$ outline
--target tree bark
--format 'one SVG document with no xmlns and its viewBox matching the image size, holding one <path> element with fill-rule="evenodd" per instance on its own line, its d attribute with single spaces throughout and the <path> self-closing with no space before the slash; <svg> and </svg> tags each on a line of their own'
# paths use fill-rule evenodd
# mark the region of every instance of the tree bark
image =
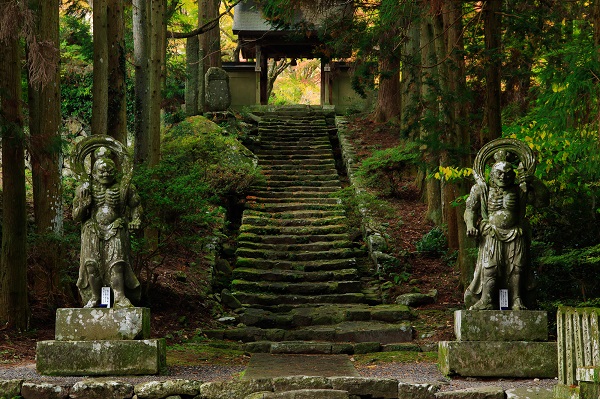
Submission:
<svg viewBox="0 0 600 399">
<path fill-rule="evenodd" d="M 205 71 L 212 67 L 222 67 L 221 55 L 220 34 L 218 21 L 213 28 L 205 32 L 201 37 L 202 44 L 201 45 L 205 55 L 204 60 L 204 65 Z M 219 17 L 220 0 L 202 0 L 203 7 L 202 12 L 203 17 L 202 22 L 205 23 Z"/>
<path fill-rule="evenodd" d="M 107 134 L 124 144 L 127 145 L 126 90 L 126 77 L 124 27 L 124 8 L 123 0 L 108 0 L 107 9 L 107 37 L 109 49 L 108 60 L 108 109 Z"/>
<path fill-rule="evenodd" d="M 487 123 L 487 134 L 481 138 L 482 143 L 501 137 L 502 133 L 501 114 L 501 50 L 501 14 L 502 0 L 488 0 L 483 3 L 484 31 L 486 56 L 485 65 L 486 87 L 486 101 L 485 108 Z"/>
<path fill-rule="evenodd" d="M 163 78 L 163 67 L 165 56 L 165 22 L 166 0 L 151 0 L 150 19 L 150 34 L 151 38 L 150 45 L 150 113 L 149 140 L 148 157 L 146 161 L 149 166 L 157 165 L 160 159 L 160 147 L 161 113 L 162 90 Z"/>
<path fill-rule="evenodd" d="M 409 28 L 407 41 L 403 46 L 402 62 L 401 99 L 401 127 L 403 131 L 408 131 L 413 138 L 418 135 L 416 129 L 419 114 L 418 107 L 421 89 L 421 85 L 418 66 L 421 64 L 420 36 L 421 32 L 420 23 L 413 21 Z"/>
<path fill-rule="evenodd" d="M 149 88 L 150 84 L 149 63 L 150 54 L 149 27 L 149 0 L 133 0 L 133 29 L 134 51 L 135 79 L 135 135 L 134 158 L 136 164 L 144 163 L 148 158 L 149 150 L 150 126 L 149 122 L 150 116 L 150 92 Z"/>
<path fill-rule="evenodd" d="M 28 330 L 30 316 L 27 289 L 26 244 L 26 223 L 27 219 L 26 204 L 24 151 L 23 118 L 21 104 L 21 76 L 19 38 L 15 37 L 0 43 L 0 53 L 3 57 L 0 63 L 0 126 L 2 138 L 2 197 L 2 239 L 0 259 L 0 324 L 21 331 Z M 0 9 L 4 9 L 8 0 L 0 0 Z"/>
<path fill-rule="evenodd" d="M 61 170 L 60 124 L 61 120 L 60 99 L 60 78 L 58 62 L 52 69 L 52 74 L 49 81 L 42 84 L 29 84 L 28 89 L 29 96 L 31 155 L 34 210 L 37 231 L 40 235 L 49 232 L 61 235 L 63 226 Z M 37 17 L 35 34 L 38 41 L 43 42 L 50 41 L 58 51 L 59 41 L 59 0 L 35 0 L 30 4 Z"/>
<path fill-rule="evenodd" d="M 199 65 L 199 39 L 197 35 L 186 40 L 186 83 L 185 100 L 186 116 L 198 115 L 198 96 L 199 92 L 198 81 L 199 73 L 198 75 Z"/>
<path fill-rule="evenodd" d="M 424 154 L 426 165 L 426 176 L 430 176 L 432 172 L 437 171 L 440 163 L 438 149 L 432 147 L 440 138 L 435 136 L 440 133 L 432 131 L 437 128 L 439 115 L 437 96 L 435 92 L 434 82 L 438 79 L 436 67 L 437 61 L 435 51 L 433 27 L 428 18 L 424 18 L 421 24 L 422 73 L 421 92 L 421 98 L 423 106 L 423 111 L 420 137 L 428 144 Z M 442 211 L 441 206 L 442 202 L 440 181 L 433 178 L 426 178 L 425 185 L 426 200 L 428 208 L 427 213 L 427 217 L 437 225 L 441 225 L 442 221 Z"/>
<path fill-rule="evenodd" d="M 107 18 L 107 0 L 93 0 L 93 42 L 94 52 L 93 75 L 93 85 L 92 120 L 91 124 L 92 134 L 107 134 L 108 128 L 108 61 Z"/>
</svg>

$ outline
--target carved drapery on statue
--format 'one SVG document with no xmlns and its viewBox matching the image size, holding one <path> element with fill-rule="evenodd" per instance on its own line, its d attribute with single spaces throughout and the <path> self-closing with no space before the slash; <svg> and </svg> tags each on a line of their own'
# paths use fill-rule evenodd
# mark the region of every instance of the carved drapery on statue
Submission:
<svg viewBox="0 0 600 399">
<path fill-rule="evenodd" d="M 464 218 L 467 226 L 467 234 L 478 238 L 478 257 L 473 279 L 465 293 L 465 303 L 468 309 L 483 310 L 499 309 L 498 296 L 499 289 L 508 289 L 509 299 L 509 308 L 516 310 L 526 309 L 532 300 L 533 278 L 529 265 L 530 230 L 525 215 L 526 205 L 543 206 L 548 203 L 548 191 L 542 182 L 534 176 L 536 162 L 533 152 L 525 143 L 515 139 L 504 138 L 492 141 L 483 146 L 475 158 L 473 172 L 476 183 L 472 188 L 467 200 Z M 489 173 L 489 179 L 484 178 L 486 167 L 493 157 L 494 162 Z"/>
<path fill-rule="evenodd" d="M 133 302 L 138 302 L 140 298 L 140 284 L 132 269 L 129 236 L 129 230 L 139 228 L 142 209 L 140 203 L 140 199 L 131 181 L 132 175 L 132 162 L 123 144 L 106 135 L 94 135 L 84 139 L 75 146 L 72 162 L 72 168 L 78 178 L 79 184 L 75 192 L 73 211 L 73 218 L 82 224 L 80 265 L 77 285 L 85 307 L 96 307 L 100 305 L 101 288 L 106 285 L 112 288 L 115 307 L 131 307 Z"/>
</svg>

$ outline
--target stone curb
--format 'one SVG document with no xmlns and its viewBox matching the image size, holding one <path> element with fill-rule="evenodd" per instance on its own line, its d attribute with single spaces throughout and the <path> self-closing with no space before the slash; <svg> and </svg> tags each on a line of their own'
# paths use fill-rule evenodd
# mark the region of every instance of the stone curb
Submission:
<svg viewBox="0 0 600 399">
<path fill-rule="evenodd" d="M 237 380 L 203 383 L 202 381 L 177 379 L 160 382 L 156 381 L 143 383 L 134 386 L 130 384 L 104 378 L 83 380 L 71 385 L 42 383 L 33 381 L 13 380 L 0 380 L 0 399 L 9 399 L 20 396 L 24 399 L 73 399 L 77 398 L 128 399 L 164 399 L 169 398 L 192 399 L 232 399 L 261 398 L 302 399 L 306 398 L 397 399 L 403 398 L 420 399 L 452 398 L 461 399 L 486 399 L 505 398 L 505 392 L 499 387 L 484 387 L 453 391 L 439 392 L 440 382 L 426 383 L 415 383 L 386 378 L 348 377 L 317 377 L 293 376 L 269 379 L 241 381 Z"/>
</svg>

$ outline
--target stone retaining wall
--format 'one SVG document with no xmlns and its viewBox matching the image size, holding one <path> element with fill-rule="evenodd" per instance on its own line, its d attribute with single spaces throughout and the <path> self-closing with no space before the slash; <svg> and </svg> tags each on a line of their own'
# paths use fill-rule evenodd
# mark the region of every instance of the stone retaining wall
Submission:
<svg viewBox="0 0 600 399">
<path fill-rule="evenodd" d="M 195 380 L 178 379 L 174 380 L 145 382 L 134 386 L 123 382 L 105 379 L 80 381 L 71 386 L 19 380 L 0 380 L 0 398 L 47 399 L 265 399 L 293 399 L 397 399 L 401 398 L 420 399 L 473 398 L 502 399 L 509 397 L 514 399 L 525 397 L 496 387 L 487 387 L 454 391 L 439 392 L 440 384 L 409 383 L 391 379 L 355 377 L 316 377 L 294 376 L 260 380 L 213 382 L 205 383 Z"/>
<path fill-rule="evenodd" d="M 393 264 L 397 262 L 396 258 L 389 254 L 387 242 L 383 235 L 384 228 L 376 222 L 370 216 L 370 211 L 365 203 L 359 205 L 362 218 L 362 231 L 363 237 L 368 247 L 369 255 L 375 266 L 375 271 L 379 271 L 383 264 Z M 345 169 L 350 182 L 360 201 L 360 194 L 366 191 L 364 187 L 356 177 L 356 172 L 360 162 L 352 145 L 346 136 L 346 130 L 345 126 L 347 122 L 345 118 L 341 117 L 336 117 L 336 125 L 338 129 L 338 137 Z"/>
</svg>

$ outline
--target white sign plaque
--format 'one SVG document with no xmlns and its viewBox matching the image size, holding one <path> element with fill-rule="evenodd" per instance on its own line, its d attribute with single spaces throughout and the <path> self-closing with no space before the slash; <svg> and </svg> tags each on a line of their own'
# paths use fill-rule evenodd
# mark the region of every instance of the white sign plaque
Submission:
<svg viewBox="0 0 600 399">
<path fill-rule="evenodd" d="M 109 287 L 102 287 L 101 292 L 101 303 L 102 305 L 106 305 L 107 309 L 111 307 L 111 288 Z"/>
<path fill-rule="evenodd" d="M 508 290 L 506 289 L 500 289 L 499 292 L 499 302 L 500 310 L 508 310 L 509 308 Z"/>
</svg>

